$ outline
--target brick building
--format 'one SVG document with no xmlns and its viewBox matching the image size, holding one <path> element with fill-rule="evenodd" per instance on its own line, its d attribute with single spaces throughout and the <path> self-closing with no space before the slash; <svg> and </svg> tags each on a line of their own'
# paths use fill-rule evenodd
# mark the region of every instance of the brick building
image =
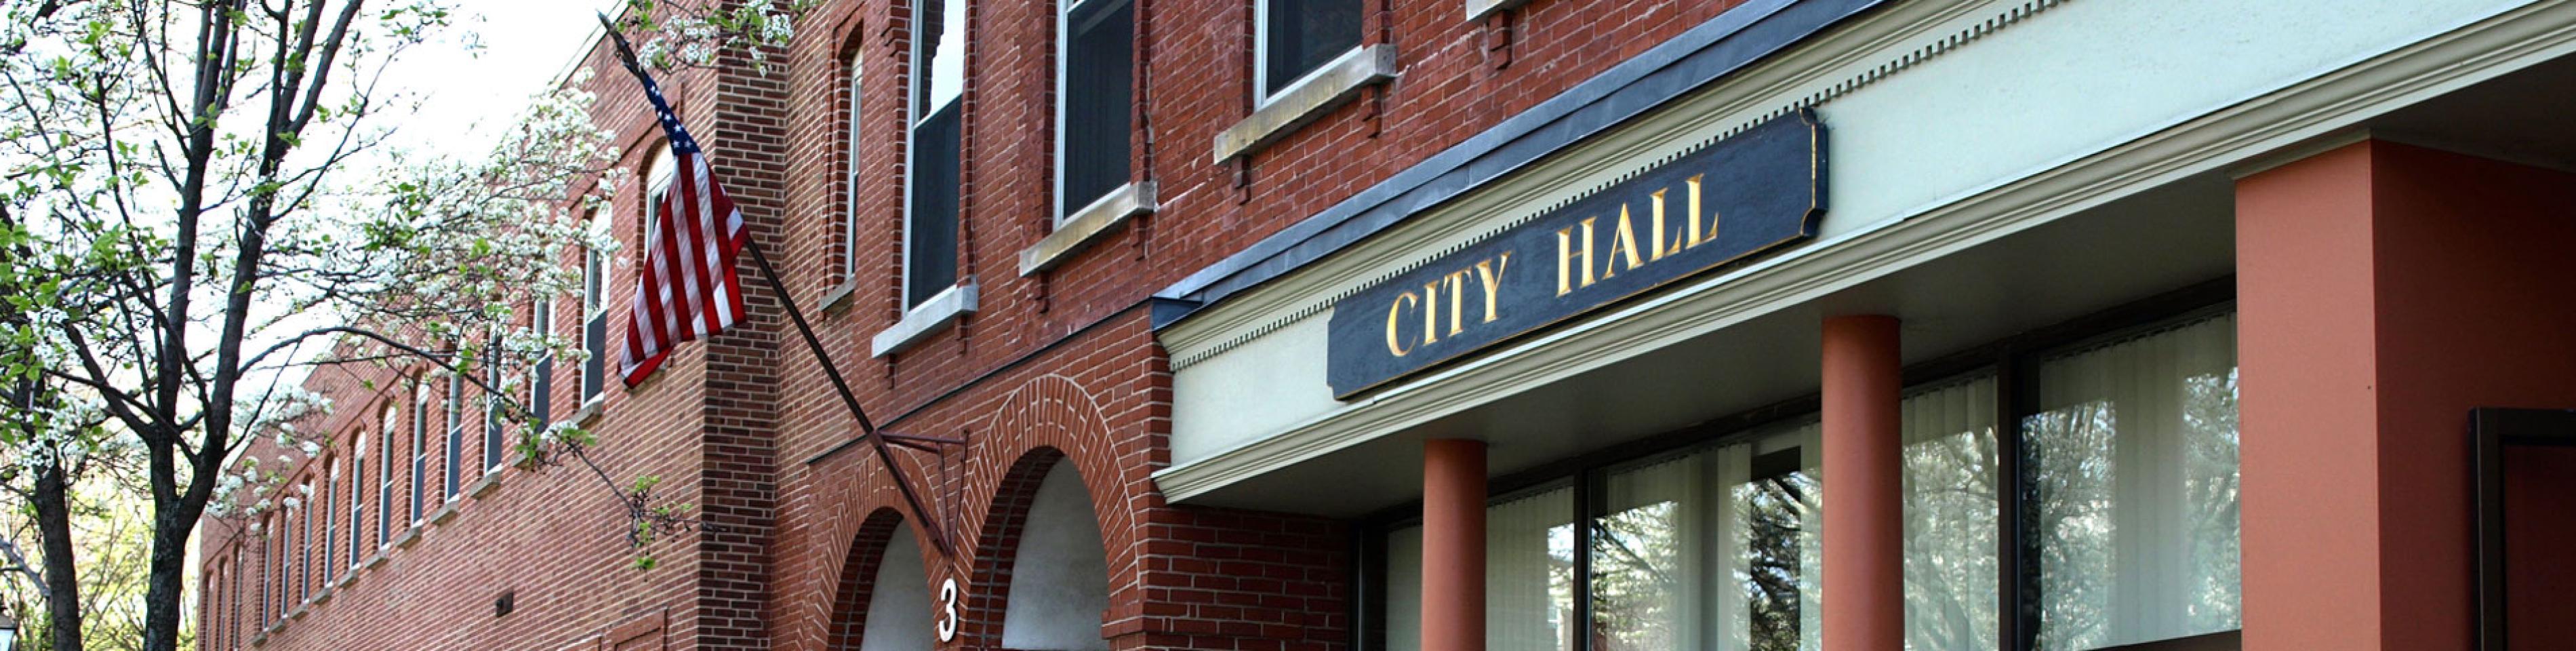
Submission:
<svg viewBox="0 0 2576 651">
<path fill-rule="evenodd" d="M 737 58 L 663 79 L 791 294 L 747 286 L 752 321 L 681 352 L 633 390 L 596 369 L 565 365 L 543 402 L 600 432 L 599 460 L 616 474 L 665 478 L 658 495 L 697 506 L 708 529 L 650 543 L 658 568 L 634 569 L 619 505 L 587 475 L 515 468 L 443 381 L 414 370 L 327 370 L 310 381 L 339 405 L 321 427 L 339 442 L 289 476 L 316 497 L 249 530 L 209 527 L 199 637 L 203 649 L 1211 649 L 1237 651 L 1676 651 L 1686 649 L 2503 649 L 2576 639 L 2557 595 L 2576 581 L 2550 543 L 2565 526 L 2565 414 L 2502 408 L 2576 408 L 2575 290 L 2560 261 L 2575 239 L 2576 2 L 2544 0 L 1912 0 L 1366 2 L 1361 0 L 824 1 L 766 69 Z M 599 219 L 637 243 L 663 147 L 643 98 L 598 45 L 580 62 L 640 176 Z M 782 300 L 803 307 L 860 401 L 888 431 L 964 442 L 892 454 L 930 506 L 916 514 L 787 322 Z M 598 295 L 563 298 L 557 328 L 615 351 L 635 266 L 566 260 L 600 270 Z"/>
</svg>

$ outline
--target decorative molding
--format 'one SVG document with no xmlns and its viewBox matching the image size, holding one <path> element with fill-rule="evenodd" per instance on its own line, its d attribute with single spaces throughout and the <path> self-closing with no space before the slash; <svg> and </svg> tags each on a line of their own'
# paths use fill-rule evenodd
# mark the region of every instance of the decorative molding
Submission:
<svg viewBox="0 0 2576 651">
<path fill-rule="evenodd" d="M 1156 185 L 1152 180 L 1122 185 L 1077 211 L 1036 244 L 1019 253 L 1019 276 L 1026 277 L 1045 271 L 1070 259 L 1087 248 L 1099 238 L 1113 231 L 1135 216 L 1154 212 L 1157 208 Z"/>
<path fill-rule="evenodd" d="M 1384 43 L 1356 47 L 1264 102 L 1248 116 L 1213 136 L 1213 163 L 1222 163 L 1260 150 L 1356 97 L 1361 89 L 1392 80 L 1398 74 L 1395 48 Z"/>
<path fill-rule="evenodd" d="M 1152 477 L 1170 500 L 1178 503 L 1249 478 L 1614 362 L 1617 355 L 1667 346 L 2182 178 L 2275 163 L 2264 155 L 2350 131 L 2371 117 L 2553 58 L 2576 54 L 2576 0 L 2540 0 L 2162 128 L 2131 140 L 1971 195 L 1947 198 L 1898 218 L 1883 220 L 1805 248 L 1806 255 L 1773 258 L 1676 288 L 1673 292 L 1608 312 L 1574 328 L 1554 332 L 1414 380 L 1203 459 L 1157 472 Z"/>
<path fill-rule="evenodd" d="M 970 282 L 945 289 L 907 312 L 901 320 L 872 337 L 871 357 L 883 357 L 902 352 L 919 344 L 935 333 L 954 323 L 964 315 L 974 313 L 978 307 L 978 286 Z"/>
<path fill-rule="evenodd" d="M 1460 250 L 1480 244 L 1549 213 L 1616 186 L 1643 173 L 1738 134 L 1754 125 L 1800 110 L 1811 108 L 1923 63 L 2070 0 L 2026 0 L 1983 21 L 1961 28 L 1946 37 L 1901 53 L 1880 55 L 1882 62 L 1813 93 L 1790 100 L 1770 110 L 1734 121 L 1733 125 L 1676 151 L 1644 160 L 1628 160 L 1635 152 L 1615 152 L 1596 165 L 1619 164 L 1625 171 L 1546 204 L 1518 210 L 1520 216 L 1443 247 L 1409 253 L 1407 261 L 1391 269 L 1353 281 L 1338 279 L 1341 288 L 1319 298 L 1308 298 L 1303 305 L 1274 316 L 1205 347 L 1172 342 L 1172 369 L 1177 372 L 1328 310 L 1335 303 Z M 1872 39 L 1881 44 L 1910 38 L 1954 17 L 1973 2 L 1963 2 L 1948 11 L 1936 12 L 1921 20 L 1904 22 L 1906 30 Z M 1848 60 L 1837 60 L 1813 69 L 1816 74 L 1846 65 Z M 1291 296 L 1313 293 L 1294 287 L 1282 287 Z M 1828 43 L 1801 52 L 1836 51 Z M 1495 179 L 1494 188 L 1509 184 L 1510 177 Z"/>
</svg>

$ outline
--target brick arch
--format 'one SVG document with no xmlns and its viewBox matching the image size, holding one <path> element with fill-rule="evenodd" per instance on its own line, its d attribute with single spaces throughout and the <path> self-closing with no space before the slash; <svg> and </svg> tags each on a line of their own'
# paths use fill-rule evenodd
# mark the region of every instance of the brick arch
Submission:
<svg viewBox="0 0 2576 651">
<path fill-rule="evenodd" d="M 899 492 L 872 454 L 845 454 L 813 470 L 822 478 L 815 491 L 797 499 L 819 501 L 812 517 L 818 526 L 784 532 L 781 549 L 798 550 L 783 559 L 777 575 L 796 585 L 781 585 L 779 632 L 774 638 L 782 649 L 840 649 L 835 640 L 843 583 L 855 576 L 861 582 L 872 581 L 876 567 L 872 560 L 863 569 L 853 565 L 861 546 L 868 546 L 871 560 L 884 548 L 896 524 L 911 523 L 920 537 L 928 524 L 914 522 Z M 926 539 L 920 541 L 925 572 L 934 581 L 945 574 L 936 551 Z M 927 469 L 910 454 L 898 454 L 906 473 L 918 477 Z M 862 600 L 856 612 L 865 612 Z"/>
<path fill-rule="evenodd" d="M 876 588 L 874 580 L 897 528 L 905 522 L 904 516 L 893 507 L 881 507 L 868 514 L 850 539 L 846 553 L 839 565 L 838 580 L 832 594 L 832 601 L 823 632 L 823 648 L 832 651 L 853 651 L 859 648 L 864 636 L 865 616 Z M 924 559 L 909 559 L 918 563 Z"/>
<path fill-rule="evenodd" d="M 1050 374 L 1030 380 L 1004 397 L 996 410 L 976 432 L 965 503 L 977 510 L 957 533 L 972 532 L 972 553 L 968 560 L 959 634 L 953 644 L 972 649 L 1000 648 L 1012 562 L 1016 559 L 1017 541 L 1029 514 L 1030 503 L 1045 475 L 1059 463 L 1074 463 L 1103 537 L 1110 607 L 1133 601 L 1134 549 L 1110 542 L 1132 538 L 1133 515 L 1126 506 L 1130 500 L 1120 490 L 1128 484 L 1118 463 L 1112 433 L 1096 398 L 1071 378 Z"/>
</svg>

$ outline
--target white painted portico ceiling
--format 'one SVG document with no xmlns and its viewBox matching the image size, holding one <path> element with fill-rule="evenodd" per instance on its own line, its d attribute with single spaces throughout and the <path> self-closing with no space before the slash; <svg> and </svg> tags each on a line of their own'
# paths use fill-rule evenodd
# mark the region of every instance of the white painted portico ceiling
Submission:
<svg viewBox="0 0 2576 651">
<path fill-rule="evenodd" d="M 1886 308 L 1907 317 L 1908 358 L 1923 358 L 2169 287 L 2226 274 L 2233 257 L 2227 176 L 2433 96 L 2576 51 L 2576 2 L 2482 0 L 2067 0 L 2059 2 L 1920 0 L 1878 10 L 1626 126 L 1285 277 L 1214 306 L 1160 333 L 1175 362 L 1174 465 L 1155 477 L 1174 500 L 1345 515 L 1398 503 L 1418 493 L 1419 437 L 1472 436 L 1493 441 L 1497 473 L 1814 390 L 1815 321 L 1827 312 Z M 1333 399 L 1323 379 L 1324 324 L 1332 298 L 1691 145 L 1814 98 L 1828 129 L 1829 210 L 1819 239 L 1768 259 L 1693 280 L 1344 403 Z"/>
</svg>

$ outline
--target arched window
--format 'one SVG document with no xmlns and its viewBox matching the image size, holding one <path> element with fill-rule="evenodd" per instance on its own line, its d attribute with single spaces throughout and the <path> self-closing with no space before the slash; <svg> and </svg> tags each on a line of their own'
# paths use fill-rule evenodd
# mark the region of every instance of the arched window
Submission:
<svg viewBox="0 0 2576 651">
<path fill-rule="evenodd" d="M 352 437 L 351 458 L 349 464 L 347 538 L 348 565 L 354 569 L 362 559 L 363 546 L 367 530 L 365 517 L 368 491 L 365 481 L 370 440 L 367 432 L 360 428 Z"/>
<path fill-rule="evenodd" d="M 388 398 L 379 410 L 379 439 L 381 449 L 377 451 L 377 483 L 376 538 L 379 549 L 390 543 L 390 526 L 394 509 L 393 493 L 395 482 L 395 443 L 397 439 L 397 419 L 398 411 L 394 400 Z"/>
<path fill-rule="evenodd" d="M 423 516 L 425 497 L 427 493 L 428 461 L 431 448 L 428 444 L 429 425 L 433 411 L 432 388 L 426 378 L 416 378 L 412 398 L 411 437 L 411 460 L 409 490 L 409 521 L 417 526 Z"/>
</svg>

